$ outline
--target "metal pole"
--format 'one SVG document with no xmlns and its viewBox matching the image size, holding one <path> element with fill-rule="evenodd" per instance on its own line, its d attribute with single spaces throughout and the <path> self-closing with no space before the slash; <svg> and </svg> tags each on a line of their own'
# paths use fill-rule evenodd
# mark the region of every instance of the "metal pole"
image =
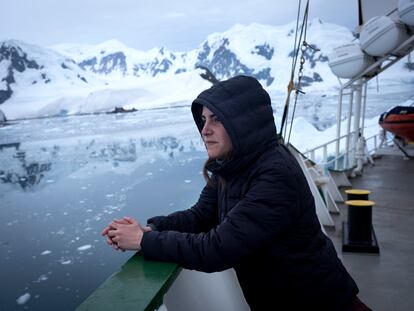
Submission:
<svg viewBox="0 0 414 311">
<path fill-rule="evenodd" d="M 355 162 L 355 153 L 357 149 L 358 138 L 360 131 L 361 108 L 362 96 L 362 79 L 359 79 L 356 83 L 356 87 L 355 91 L 356 95 L 356 103 L 354 116 L 353 131 L 354 132 L 353 137 L 352 143 L 354 152 L 352 159 L 351 164 L 353 167 L 356 163 Z"/>
<path fill-rule="evenodd" d="M 345 147 L 345 164 L 344 162 L 345 167 L 343 168 L 347 168 L 349 165 L 349 154 L 350 136 L 350 132 L 352 115 L 353 101 L 353 89 L 351 89 L 351 91 L 349 101 L 348 115 L 347 124 L 347 129 Z"/>
<path fill-rule="evenodd" d="M 340 90 L 338 103 L 337 120 L 337 131 L 336 136 L 337 140 L 336 143 L 335 162 L 335 169 L 338 170 L 338 167 L 339 163 L 338 163 L 340 148 L 340 142 L 341 124 L 342 104 L 343 92 L 342 87 Z"/>
<path fill-rule="evenodd" d="M 367 82 L 364 78 L 362 81 L 363 86 L 362 87 L 363 91 L 362 98 L 363 96 L 362 105 L 362 110 L 361 135 L 363 138 L 364 134 L 365 122 L 366 108 L 367 90 Z"/>
</svg>

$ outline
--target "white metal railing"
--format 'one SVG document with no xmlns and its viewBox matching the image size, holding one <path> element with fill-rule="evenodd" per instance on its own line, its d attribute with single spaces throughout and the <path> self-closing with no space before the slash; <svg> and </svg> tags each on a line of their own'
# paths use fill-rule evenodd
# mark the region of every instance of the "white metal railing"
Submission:
<svg viewBox="0 0 414 311">
<path fill-rule="evenodd" d="M 328 163 L 328 158 L 331 154 L 335 153 L 335 147 L 338 140 L 341 146 L 341 142 L 345 150 L 348 144 L 348 152 L 349 150 L 349 141 L 352 137 L 354 133 L 355 132 L 352 132 L 348 135 L 344 135 L 338 138 L 333 139 L 323 144 L 313 148 L 305 151 L 304 154 L 306 156 L 313 161 L 322 164 Z M 330 159 L 329 162 L 331 161 Z"/>
<path fill-rule="evenodd" d="M 313 148 L 305 151 L 303 154 L 312 161 L 324 166 L 324 167 L 328 167 L 335 164 L 335 169 L 339 169 L 337 163 L 340 162 L 342 163 L 341 167 L 344 169 L 352 167 L 354 164 L 355 148 L 350 146 L 350 142 L 354 137 L 355 132 L 350 132 L 349 135 L 344 135 L 338 138 L 329 141 L 323 144 Z M 381 141 L 381 134 L 377 134 L 365 139 L 366 143 L 368 155 L 372 155 L 380 147 Z M 338 141 L 339 141 L 340 150 L 340 154 L 336 156 L 335 148 Z M 387 139 L 385 143 L 389 143 Z"/>
</svg>

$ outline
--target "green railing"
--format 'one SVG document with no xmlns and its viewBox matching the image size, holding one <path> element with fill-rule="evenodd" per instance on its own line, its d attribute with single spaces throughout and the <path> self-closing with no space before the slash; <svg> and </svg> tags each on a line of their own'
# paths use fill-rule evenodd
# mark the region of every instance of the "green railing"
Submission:
<svg viewBox="0 0 414 311">
<path fill-rule="evenodd" d="M 163 304 L 163 297 L 180 272 L 181 268 L 176 264 L 146 260 L 138 254 L 134 254 L 121 268 L 121 270 L 110 277 L 80 305 L 75 309 L 79 311 L 88 310 L 99 310 L 101 311 L 108 310 L 112 311 L 117 310 L 133 310 L 137 311 L 144 310 L 152 311 L 157 309 Z"/>
</svg>

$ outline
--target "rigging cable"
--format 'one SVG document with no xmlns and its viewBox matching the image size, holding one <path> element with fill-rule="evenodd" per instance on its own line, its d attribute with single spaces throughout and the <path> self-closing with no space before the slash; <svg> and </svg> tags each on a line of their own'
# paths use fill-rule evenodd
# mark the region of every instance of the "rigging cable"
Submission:
<svg viewBox="0 0 414 311">
<path fill-rule="evenodd" d="M 291 92 L 295 89 L 295 99 L 294 106 L 287 143 L 289 143 L 291 133 L 293 124 L 293 119 L 295 114 L 298 96 L 299 93 L 305 94 L 300 90 L 301 82 L 303 75 L 303 68 L 305 61 L 305 54 L 308 47 L 312 48 L 313 50 L 317 51 L 319 50 L 310 45 L 306 41 L 307 27 L 309 7 L 309 0 L 308 0 L 306 5 L 299 38 L 298 41 L 298 30 L 301 2 L 300 0 L 299 3 L 297 19 L 296 24 L 296 28 L 294 48 L 294 54 L 292 58 L 291 78 L 288 84 L 288 94 L 285 103 L 284 112 L 283 112 L 281 128 L 278 136 L 281 141 L 286 138 L 287 126 L 285 128 L 286 121 L 288 114 L 289 105 Z M 301 51 L 300 66 L 299 70 L 298 79 L 297 85 L 295 87 L 294 80 L 294 76 L 300 49 Z M 298 43 L 302 41 L 302 35 L 303 37 L 303 42 L 301 45 Z"/>
<path fill-rule="evenodd" d="M 282 134 L 288 113 L 288 109 L 290 100 L 290 95 L 294 87 L 293 78 L 294 80 L 294 72 L 296 67 L 297 57 L 297 41 L 299 22 L 301 6 L 301 0 L 299 0 L 299 3 L 297 15 L 295 33 L 295 38 L 292 59 L 291 75 L 290 80 L 288 84 L 288 92 L 287 97 L 285 101 L 284 109 L 282 117 L 281 126 L 279 134 L 279 139 L 283 140 L 283 138 L 286 134 L 286 130 L 284 135 Z"/>
</svg>

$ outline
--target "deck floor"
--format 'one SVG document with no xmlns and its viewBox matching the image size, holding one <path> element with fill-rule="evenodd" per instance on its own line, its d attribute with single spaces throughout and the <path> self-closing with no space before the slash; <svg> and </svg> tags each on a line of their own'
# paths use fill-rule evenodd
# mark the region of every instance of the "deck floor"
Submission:
<svg viewBox="0 0 414 311">
<path fill-rule="evenodd" d="M 359 286 L 360 292 L 359 297 L 375 311 L 397 310 L 414 310 L 414 190 L 414 159 L 406 160 L 401 154 L 389 152 L 375 160 L 375 166 L 365 165 L 363 176 L 350 179 L 354 189 L 366 189 L 371 191 L 370 199 L 376 202 L 373 211 L 373 226 L 380 249 L 380 255 L 371 254 L 351 253 L 342 252 L 342 221 L 347 220 L 347 207 L 343 204 L 338 204 L 341 214 L 332 216 L 335 223 L 335 230 L 327 228 L 327 232 L 333 241 L 340 257 L 348 270 Z M 346 200 L 345 189 L 341 189 Z"/>
</svg>

